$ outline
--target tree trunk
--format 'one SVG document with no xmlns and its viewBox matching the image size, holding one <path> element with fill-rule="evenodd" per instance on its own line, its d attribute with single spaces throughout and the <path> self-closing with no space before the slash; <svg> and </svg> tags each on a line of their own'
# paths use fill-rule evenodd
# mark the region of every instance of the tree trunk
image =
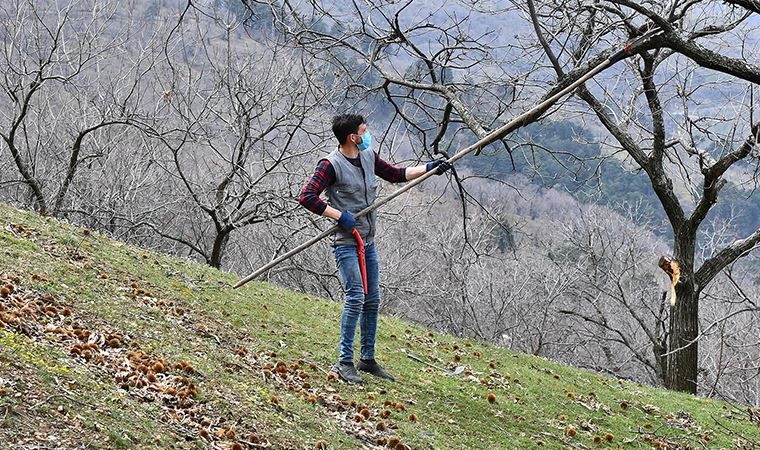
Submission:
<svg viewBox="0 0 760 450">
<path fill-rule="evenodd" d="M 9 149 L 19 171 L 23 178 L 25 183 L 30 189 L 29 193 L 34 210 L 42 216 L 48 216 L 49 213 L 46 201 L 38 179 L 33 174 L 33 170 L 31 170 L 23 160 L 21 154 L 12 139 L 15 131 L 11 133 L 11 138 L 4 139 Z"/>
<path fill-rule="evenodd" d="M 211 256 L 209 260 L 209 265 L 215 268 L 220 269 L 222 260 L 231 231 L 223 230 L 222 231 L 218 231 L 214 240 Z"/>
<path fill-rule="evenodd" d="M 671 307 L 669 343 L 668 351 L 672 353 L 668 357 L 666 378 L 665 382 L 668 389 L 696 394 L 697 390 L 698 360 L 698 345 L 697 339 L 699 324 L 699 313 L 698 306 L 699 294 L 694 285 L 694 271 L 693 264 L 696 236 L 695 230 L 685 230 L 675 235 L 675 258 L 681 269 L 680 281 L 676 285 L 676 301 L 675 306 Z"/>
<path fill-rule="evenodd" d="M 668 389 L 688 392 L 696 395 L 697 389 L 698 359 L 698 344 L 695 340 L 698 334 L 698 303 L 699 293 L 694 291 L 692 278 L 690 273 L 690 279 L 689 283 L 680 283 L 676 286 L 677 300 L 675 307 L 671 308 L 669 351 L 675 352 L 668 356 L 666 383 Z"/>
</svg>

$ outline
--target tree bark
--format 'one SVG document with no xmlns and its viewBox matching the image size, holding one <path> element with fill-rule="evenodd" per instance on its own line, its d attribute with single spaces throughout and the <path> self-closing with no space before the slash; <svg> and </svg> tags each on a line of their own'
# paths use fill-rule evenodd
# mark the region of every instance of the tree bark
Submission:
<svg viewBox="0 0 760 450">
<path fill-rule="evenodd" d="M 694 266 L 694 260 L 696 237 L 696 229 L 686 226 L 680 230 L 676 230 L 674 256 L 681 268 L 681 276 L 676 288 L 676 301 L 675 306 L 671 308 L 669 343 L 669 354 L 667 364 L 665 382 L 668 389 L 696 394 L 697 390 L 698 362 L 698 343 L 697 338 L 699 330 L 699 290 L 695 287 Z"/>
<path fill-rule="evenodd" d="M 218 269 L 221 268 L 222 259 L 228 242 L 229 241 L 230 231 L 226 230 L 222 230 L 217 232 L 214 241 L 211 256 L 208 262 L 210 266 Z"/>
<path fill-rule="evenodd" d="M 668 389 L 696 394 L 697 390 L 698 362 L 698 344 L 696 340 L 698 333 L 698 293 L 693 290 L 693 282 L 681 283 L 676 286 L 677 300 L 676 304 L 671 310 L 669 347 L 673 352 L 668 357 L 665 385 Z M 693 280 L 693 274 L 689 274 L 689 278 Z"/>
<path fill-rule="evenodd" d="M 30 194 L 37 213 L 43 216 L 48 216 L 49 214 L 47 203 L 38 179 L 33 175 L 31 170 L 23 160 L 20 152 L 16 147 L 12 139 L 5 139 L 18 169 L 23 178 L 25 183 L 30 189 Z"/>
<path fill-rule="evenodd" d="M 20 112 L 14 121 L 7 136 L 0 132 L 0 134 L 7 145 L 13 157 L 15 163 L 26 184 L 29 186 L 36 210 L 41 215 L 48 216 L 48 207 L 39 181 L 33 173 L 34 172 L 24 161 L 20 150 L 16 146 L 16 134 L 18 130 L 22 125 L 28 113 L 32 97 L 39 89 L 43 81 L 41 70 L 39 70 L 35 78 L 30 84 L 29 91 L 24 95 Z"/>
</svg>

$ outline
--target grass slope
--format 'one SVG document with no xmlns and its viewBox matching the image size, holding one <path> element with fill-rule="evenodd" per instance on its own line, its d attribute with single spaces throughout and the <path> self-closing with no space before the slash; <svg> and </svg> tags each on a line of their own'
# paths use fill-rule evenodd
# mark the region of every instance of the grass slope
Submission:
<svg viewBox="0 0 760 450">
<path fill-rule="evenodd" d="M 252 448 L 442 448 L 747 448 L 760 440 L 759 417 L 738 406 L 620 381 L 538 358 L 440 334 L 387 317 L 381 317 L 377 346 L 381 361 L 399 379 L 395 384 L 365 377 L 366 385 L 354 386 L 330 379 L 326 372 L 335 358 L 340 305 L 260 282 L 235 291 L 230 287 L 237 277 L 193 263 L 121 244 L 98 234 L 0 204 L 0 295 L 0 443 L 2 448 L 197 448 L 241 449 Z M 450 367 L 460 363 L 469 369 L 459 377 L 447 377 L 407 358 L 409 352 Z"/>
</svg>

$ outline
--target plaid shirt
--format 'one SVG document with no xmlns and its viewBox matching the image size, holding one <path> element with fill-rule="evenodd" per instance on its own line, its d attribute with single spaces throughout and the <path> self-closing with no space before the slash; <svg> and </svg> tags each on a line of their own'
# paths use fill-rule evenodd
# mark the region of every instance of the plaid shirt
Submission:
<svg viewBox="0 0 760 450">
<path fill-rule="evenodd" d="M 328 205 L 319 196 L 326 188 L 334 183 L 336 177 L 334 169 L 328 160 L 322 159 L 318 163 L 315 171 L 311 178 L 304 187 L 299 197 L 299 203 L 307 209 L 315 214 L 322 215 Z M 375 152 L 375 175 L 391 183 L 398 183 L 406 181 L 406 169 L 393 166 L 380 158 Z M 355 158 L 347 158 L 355 167 L 361 167 L 360 157 Z"/>
</svg>

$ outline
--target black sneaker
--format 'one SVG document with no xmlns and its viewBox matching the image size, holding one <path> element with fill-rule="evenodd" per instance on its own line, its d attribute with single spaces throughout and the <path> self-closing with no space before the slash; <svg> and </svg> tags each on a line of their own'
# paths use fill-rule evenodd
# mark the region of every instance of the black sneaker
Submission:
<svg viewBox="0 0 760 450">
<path fill-rule="evenodd" d="M 332 370 L 336 372 L 344 381 L 351 383 L 361 384 L 363 381 L 356 371 L 356 370 L 352 362 L 344 363 L 345 362 L 340 362 L 334 366 L 333 366 Z"/>
<path fill-rule="evenodd" d="M 383 367 L 373 359 L 374 360 L 360 360 L 357 366 L 358 370 L 361 371 L 366 372 L 374 376 L 392 381 L 395 381 L 395 378 L 385 371 Z"/>
</svg>

